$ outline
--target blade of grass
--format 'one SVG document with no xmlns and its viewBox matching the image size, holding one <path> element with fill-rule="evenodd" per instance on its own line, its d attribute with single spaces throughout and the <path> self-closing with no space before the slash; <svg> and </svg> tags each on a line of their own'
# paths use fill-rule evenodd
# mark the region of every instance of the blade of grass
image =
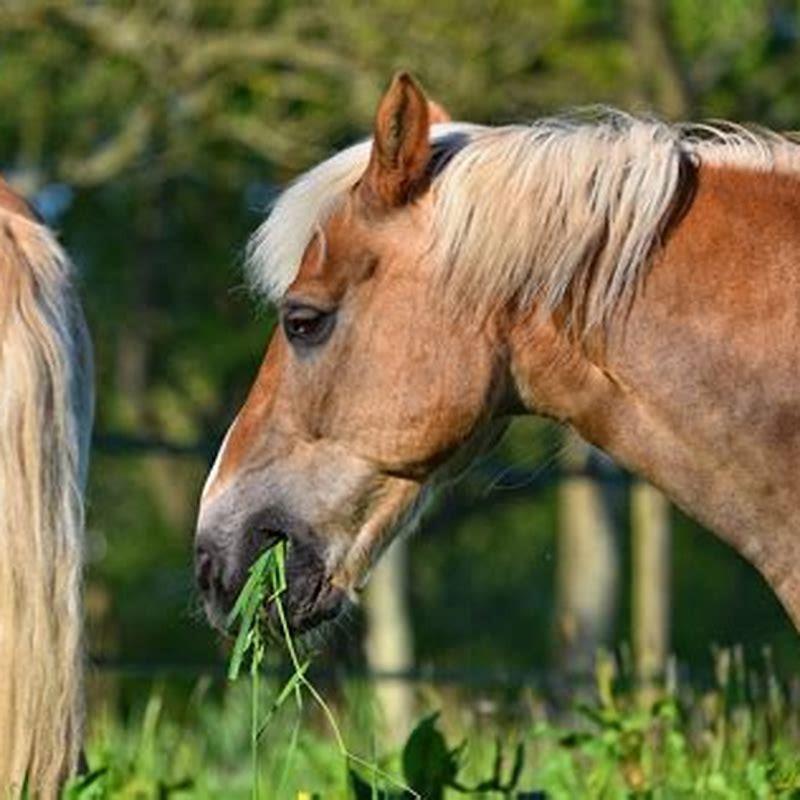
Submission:
<svg viewBox="0 0 800 800">
<path fill-rule="evenodd" d="M 295 672 L 283 687 L 278 696 L 273 702 L 262 723 L 259 729 L 258 736 L 262 736 L 275 713 L 279 710 L 291 693 L 296 691 L 310 665 L 310 661 L 306 661 L 301 668 L 302 672 Z"/>
<path fill-rule="evenodd" d="M 418 800 L 422 800 L 421 796 L 414 789 L 378 767 L 375 763 L 370 762 L 351 752 L 347 747 L 341 730 L 331 708 L 322 697 L 314 685 L 313 685 L 304 674 L 298 679 L 298 690 L 300 686 L 305 688 L 323 712 L 334 735 L 338 748 L 345 759 L 366 769 L 392 785 L 408 793 Z M 296 673 L 300 672 L 300 664 L 280 597 L 277 596 L 275 603 L 285 642 Z"/>
<path fill-rule="evenodd" d="M 276 796 L 280 797 L 284 796 L 284 790 L 289 774 L 291 768 L 294 762 L 298 744 L 300 729 L 302 721 L 302 707 L 298 712 L 297 718 L 293 727 L 278 785 Z"/>
<path fill-rule="evenodd" d="M 229 680 L 236 680 L 240 672 L 242 663 L 246 653 L 255 645 L 254 632 L 258 626 L 254 624 L 259 609 L 263 604 L 266 591 L 266 579 L 271 565 L 275 558 L 272 550 L 261 555 L 250 568 L 248 579 L 241 591 L 227 620 L 227 627 L 232 628 L 240 619 L 237 635 L 229 664 L 228 675 Z"/>
<path fill-rule="evenodd" d="M 256 624 L 253 632 L 254 638 L 250 673 L 251 677 L 251 761 L 253 778 L 252 785 L 252 800 L 258 800 L 259 795 L 258 766 L 258 750 L 259 684 L 260 667 L 264 654 L 263 642 L 261 638 L 260 630 Z"/>
</svg>

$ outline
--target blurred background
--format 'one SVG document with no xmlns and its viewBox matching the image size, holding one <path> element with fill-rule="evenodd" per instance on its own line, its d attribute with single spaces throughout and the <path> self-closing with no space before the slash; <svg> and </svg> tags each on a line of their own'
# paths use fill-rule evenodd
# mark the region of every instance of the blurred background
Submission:
<svg viewBox="0 0 800 800">
<path fill-rule="evenodd" d="M 225 0 L 2 0 L 0 12 L 0 168 L 57 231 L 79 268 L 81 291 L 96 346 L 98 409 L 89 495 L 88 613 L 94 702 L 128 702 L 153 679 L 185 686 L 200 675 L 223 675 L 227 647 L 202 621 L 192 583 L 191 540 L 199 491 L 220 437 L 247 393 L 274 323 L 274 313 L 249 297 L 240 272 L 242 249 L 281 186 L 304 169 L 368 132 L 376 104 L 394 69 L 408 68 L 455 118 L 494 124 L 535 118 L 567 107 L 600 103 L 674 119 L 723 118 L 756 122 L 781 130 L 800 128 L 800 3 L 795 0 L 545 0 L 523 3 L 516 0 Z M 734 553 L 578 440 L 539 420 L 516 422 L 500 447 L 431 504 L 414 539 L 393 549 L 374 579 L 362 610 L 339 631 L 315 664 L 322 671 L 376 675 L 384 713 L 398 732 L 408 726 L 420 684 L 470 687 L 532 684 L 556 695 L 589 674 L 599 647 L 616 654 L 618 663 L 645 677 L 670 670 L 701 675 L 712 670 L 711 647 L 739 643 L 756 659 L 769 646 L 781 671 L 800 668 L 796 634 L 759 576 Z"/>
</svg>

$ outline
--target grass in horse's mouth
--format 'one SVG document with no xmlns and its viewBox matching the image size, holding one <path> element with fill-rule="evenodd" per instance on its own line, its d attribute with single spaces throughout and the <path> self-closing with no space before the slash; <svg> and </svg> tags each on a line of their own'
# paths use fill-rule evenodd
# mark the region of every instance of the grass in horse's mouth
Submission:
<svg viewBox="0 0 800 800">
<path fill-rule="evenodd" d="M 274 715 L 293 696 L 298 714 L 291 735 L 289 749 L 275 797 L 281 797 L 292 763 L 298 739 L 304 703 L 303 694 L 304 689 L 322 710 L 330 726 L 341 754 L 349 764 L 360 766 L 372 776 L 373 783 L 379 778 L 401 789 L 414 798 L 420 798 L 419 794 L 383 771 L 378 766 L 359 757 L 348 750 L 336 719 L 330 707 L 306 675 L 311 660 L 300 661 L 288 624 L 282 598 L 286 590 L 286 539 L 281 539 L 258 558 L 250 568 L 248 577 L 227 619 L 227 629 L 237 631 L 228 669 L 228 680 L 238 680 L 246 655 L 250 654 L 251 708 L 252 799 L 258 800 L 258 754 L 259 742 Z M 283 639 L 294 671 L 263 716 L 259 704 L 259 678 L 266 651 L 262 620 L 272 609 L 276 613 L 280 635 Z"/>
</svg>

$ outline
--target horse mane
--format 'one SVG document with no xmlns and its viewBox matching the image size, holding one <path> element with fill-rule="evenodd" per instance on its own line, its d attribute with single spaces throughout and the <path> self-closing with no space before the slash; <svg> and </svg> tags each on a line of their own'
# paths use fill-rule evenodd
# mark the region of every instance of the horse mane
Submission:
<svg viewBox="0 0 800 800">
<path fill-rule="evenodd" d="M 494 128 L 456 123 L 433 126 L 431 139 L 442 166 L 434 176 L 433 247 L 437 249 L 441 290 L 454 306 L 479 314 L 498 303 L 530 304 L 535 300 L 539 309 L 552 310 L 570 296 L 581 298 L 580 321 L 586 329 L 606 322 L 620 300 L 635 286 L 678 204 L 686 174 L 703 163 L 762 171 L 787 170 L 800 172 L 800 145 L 772 131 L 723 122 L 691 125 L 669 124 L 608 109 L 595 109 L 538 120 L 530 125 L 512 125 Z M 284 191 L 248 245 L 247 272 L 255 291 L 277 302 L 293 280 L 310 237 L 367 167 L 371 144 L 369 140 L 347 148 L 305 173 Z"/>
<path fill-rule="evenodd" d="M 0 203 L 0 515 L 0 797 L 58 797 L 62 783 L 77 766 L 83 731 L 83 669 L 81 589 L 83 556 L 83 485 L 86 473 L 91 415 L 91 353 L 80 307 L 71 287 L 71 264 L 47 227 L 6 203 Z"/>
</svg>

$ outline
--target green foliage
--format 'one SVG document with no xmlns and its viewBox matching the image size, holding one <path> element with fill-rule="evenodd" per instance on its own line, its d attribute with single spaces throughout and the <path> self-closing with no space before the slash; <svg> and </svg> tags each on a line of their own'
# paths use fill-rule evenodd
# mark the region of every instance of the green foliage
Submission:
<svg viewBox="0 0 800 800">
<path fill-rule="evenodd" d="M 402 764 L 406 779 L 423 797 L 438 800 L 443 797 L 446 788 L 455 786 L 458 772 L 458 765 L 461 748 L 448 749 L 444 738 L 436 727 L 438 712 L 421 720 L 410 736 L 402 753 Z"/>
<path fill-rule="evenodd" d="M 711 688 L 685 683 L 649 704 L 639 696 L 598 686 L 597 699 L 556 715 L 535 710 L 510 716 L 500 712 L 477 725 L 468 695 L 441 694 L 434 700 L 443 710 L 422 717 L 399 754 L 378 743 L 376 764 L 345 762 L 338 744 L 323 725 L 325 711 L 311 717 L 292 743 L 294 724 L 289 708 L 279 709 L 267 730 L 269 742 L 259 762 L 258 783 L 261 796 L 280 800 L 317 795 L 328 800 L 407 800 L 416 795 L 387 779 L 386 772 L 403 777 L 405 783 L 425 799 L 468 797 L 505 797 L 513 800 L 595 798 L 793 798 L 800 792 L 800 706 L 797 698 L 766 668 L 759 673 L 748 669 L 745 693 L 739 692 L 734 660 L 723 651 L 716 657 L 717 684 Z M 251 789 L 247 687 L 237 682 L 216 697 L 201 686 L 187 706 L 170 707 L 157 687 L 141 712 L 126 720 L 113 716 L 94 720 L 88 750 L 90 773 L 74 782 L 64 794 L 70 800 L 104 800 L 108 798 L 249 798 Z M 338 712 L 347 737 L 363 715 L 350 703 Z M 528 692 L 506 699 L 508 713 L 523 700 L 528 709 L 541 708 Z M 274 681 L 267 679 L 258 692 L 261 707 L 279 691 Z M 283 775 L 290 749 L 295 748 L 289 776 Z"/>
<path fill-rule="evenodd" d="M 434 713 L 420 721 L 410 735 L 403 749 L 402 756 L 402 765 L 405 781 L 414 789 L 417 794 L 405 791 L 400 793 L 377 788 L 375 774 L 369 776 L 370 780 L 363 778 L 357 770 L 351 768 L 349 774 L 350 780 L 356 800 L 367 800 L 378 797 L 384 800 L 404 800 L 416 796 L 430 800 L 441 800 L 447 787 L 459 788 L 457 782 L 460 748 L 448 749 L 444 737 L 436 727 L 439 714 Z"/>
</svg>

